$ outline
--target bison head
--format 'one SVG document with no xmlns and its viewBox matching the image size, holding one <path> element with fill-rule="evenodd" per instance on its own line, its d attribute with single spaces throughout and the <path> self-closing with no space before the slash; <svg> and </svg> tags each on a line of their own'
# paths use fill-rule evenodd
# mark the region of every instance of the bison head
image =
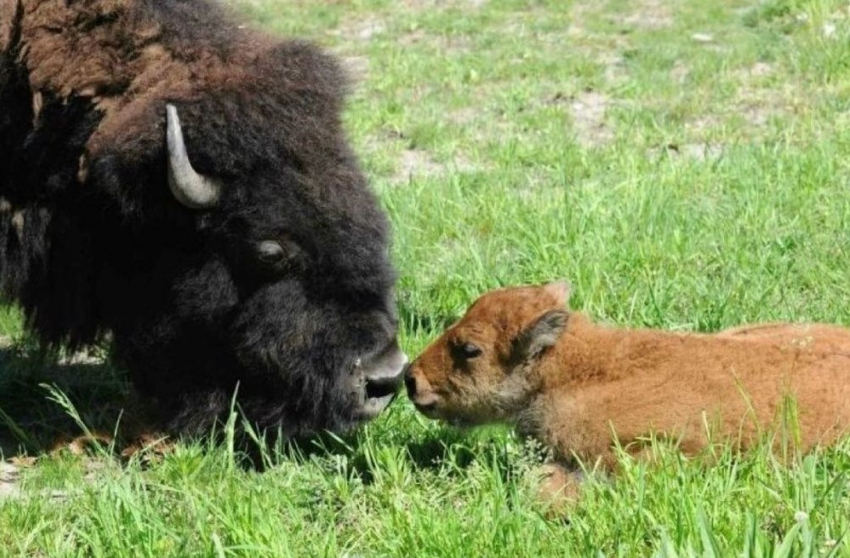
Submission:
<svg viewBox="0 0 850 558">
<path fill-rule="evenodd" d="M 99 141 L 97 153 L 92 154 L 87 177 L 120 202 L 122 210 L 110 217 L 121 234 L 103 241 L 110 264 L 100 279 L 101 306 L 115 335 L 117 354 L 128 366 L 138 386 L 169 411 L 171 429 L 201 431 L 227 411 L 235 390 L 237 404 L 253 422 L 293 434 L 325 429 L 340 430 L 377 416 L 394 397 L 406 359 L 397 342 L 397 318 L 393 293 L 395 274 L 389 258 L 388 224 L 340 129 L 339 75 L 332 61 L 307 45 L 286 42 L 253 61 L 249 68 L 198 83 L 189 91 L 139 100 L 139 108 L 124 107 L 125 126 L 102 125 L 100 130 L 114 130 L 112 142 Z"/>
</svg>

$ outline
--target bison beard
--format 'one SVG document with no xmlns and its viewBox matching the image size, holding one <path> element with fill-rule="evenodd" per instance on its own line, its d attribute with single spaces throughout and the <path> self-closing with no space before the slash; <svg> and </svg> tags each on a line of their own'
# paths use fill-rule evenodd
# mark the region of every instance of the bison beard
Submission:
<svg viewBox="0 0 850 558">
<path fill-rule="evenodd" d="M 307 44 L 277 41 L 236 24 L 216 5 L 200 0 L 0 0 L 0 276 L 5 296 L 22 304 L 29 326 L 46 344 L 81 347 L 112 331 L 116 358 L 126 365 L 137 388 L 157 403 L 170 430 L 193 433 L 205 431 L 228 410 L 232 393 L 239 385 L 239 404 L 251 421 L 292 435 L 323 429 L 342 430 L 375 416 L 392 400 L 405 359 L 396 342 L 397 322 L 391 296 L 395 277 L 388 257 L 388 225 L 349 148 L 339 120 L 345 82 L 334 61 Z"/>
</svg>

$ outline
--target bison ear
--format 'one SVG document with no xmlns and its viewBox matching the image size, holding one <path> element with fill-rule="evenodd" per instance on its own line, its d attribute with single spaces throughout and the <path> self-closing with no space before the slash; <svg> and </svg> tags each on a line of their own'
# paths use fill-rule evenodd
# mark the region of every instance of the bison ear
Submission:
<svg viewBox="0 0 850 558">
<path fill-rule="evenodd" d="M 536 358 L 547 349 L 557 344 L 558 340 L 566 329 L 569 317 L 569 313 L 564 309 L 549 310 L 538 318 L 515 339 L 512 349 L 512 360 L 517 363 Z"/>
</svg>

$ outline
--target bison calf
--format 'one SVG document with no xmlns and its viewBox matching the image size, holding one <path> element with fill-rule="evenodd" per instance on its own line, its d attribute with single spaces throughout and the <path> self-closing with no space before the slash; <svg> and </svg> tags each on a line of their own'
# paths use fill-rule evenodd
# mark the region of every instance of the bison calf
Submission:
<svg viewBox="0 0 850 558">
<path fill-rule="evenodd" d="M 850 330 L 838 326 L 774 324 L 740 327 L 711 335 L 675 333 L 653 330 L 628 330 L 601 326 L 566 308 L 570 289 L 564 282 L 538 287 L 520 287 L 494 291 L 479 298 L 462 318 L 429 347 L 406 370 L 407 392 L 418 410 L 429 417 L 470 425 L 504 421 L 551 447 L 558 465 L 572 466 L 576 458 L 612 467 L 615 438 L 632 454 L 640 455 L 643 441 L 655 435 L 678 440 L 682 451 L 692 455 L 709 444 L 707 430 L 743 450 L 754 444 L 793 398 L 797 406 L 798 447 L 803 450 L 833 442 L 850 424 Z M 577 487 L 564 468 L 551 470 L 550 484 L 571 492 Z"/>
</svg>

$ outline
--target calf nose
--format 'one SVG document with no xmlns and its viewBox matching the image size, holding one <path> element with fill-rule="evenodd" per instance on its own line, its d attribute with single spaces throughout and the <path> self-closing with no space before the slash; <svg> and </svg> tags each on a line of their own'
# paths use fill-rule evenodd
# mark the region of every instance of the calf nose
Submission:
<svg viewBox="0 0 850 558">
<path fill-rule="evenodd" d="M 404 381 L 407 392 L 409 397 L 412 398 L 415 396 L 416 390 L 416 381 L 414 377 L 411 372 L 412 368 L 410 364 L 407 364 L 404 370 Z"/>
</svg>

